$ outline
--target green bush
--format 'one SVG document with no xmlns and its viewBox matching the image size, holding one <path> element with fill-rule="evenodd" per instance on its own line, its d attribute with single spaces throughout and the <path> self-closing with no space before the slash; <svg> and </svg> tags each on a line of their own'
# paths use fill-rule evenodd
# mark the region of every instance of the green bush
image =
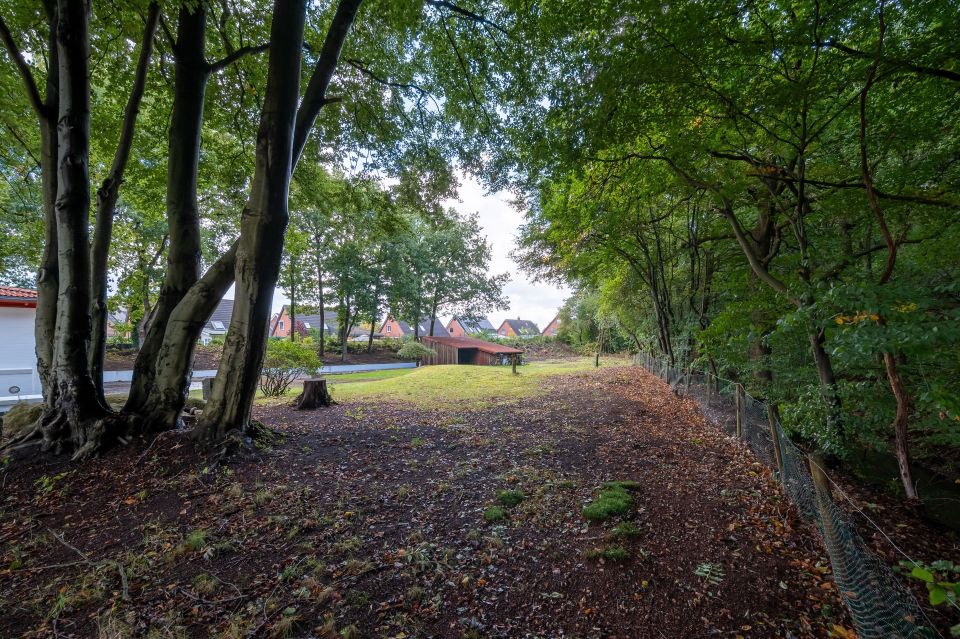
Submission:
<svg viewBox="0 0 960 639">
<path fill-rule="evenodd" d="M 320 367 L 320 361 L 313 346 L 287 340 L 268 340 L 267 347 L 260 378 L 259 386 L 264 395 L 274 397 L 283 395 L 295 379 L 302 375 L 314 374 Z"/>
<path fill-rule="evenodd" d="M 426 357 L 436 355 L 436 351 L 424 346 L 418 342 L 411 341 L 404 344 L 397 352 L 397 357 L 401 359 L 420 361 Z"/>
</svg>

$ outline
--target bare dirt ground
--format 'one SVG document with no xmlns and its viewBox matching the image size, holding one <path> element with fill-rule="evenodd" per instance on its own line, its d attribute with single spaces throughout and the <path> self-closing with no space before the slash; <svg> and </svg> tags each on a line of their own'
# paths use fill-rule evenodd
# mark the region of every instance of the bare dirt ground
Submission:
<svg viewBox="0 0 960 639">
<path fill-rule="evenodd" d="M 406 404 L 347 403 L 316 412 L 297 412 L 285 406 L 258 406 L 256 417 L 283 433 L 275 444 L 220 466 L 211 465 L 181 433 L 167 433 L 152 442 L 138 442 L 82 465 L 46 458 L 12 459 L 3 475 L 0 530 L 0 637 L 142 637 L 639 637 L 823 637 L 846 632 L 850 624 L 829 574 L 829 564 L 812 532 L 800 525 L 767 472 L 747 451 L 703 420 L 692 403 L 672 396 L 664 384 L 638 368 L 613 368 L 548 378 L 548 395 L 482 410 L 422 410 Z M 581 511 L 609 481 L 630 481 L 627 512 L 602 522 L 588 522 Z"/>
</svg>

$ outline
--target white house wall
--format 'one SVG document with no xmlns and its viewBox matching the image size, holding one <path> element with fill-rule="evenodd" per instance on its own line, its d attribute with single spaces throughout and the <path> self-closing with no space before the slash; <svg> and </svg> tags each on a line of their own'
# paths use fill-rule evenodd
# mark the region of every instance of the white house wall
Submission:
<svg viewBox="0 0 960 639">
<path fill-rule="evenodd" d="M 10 395 L 9 388 L 13 386 L 20 386 L 20 395 L 33 395 L 42 393 L 36 367 L 35 340 L 34 334 L 35 308 L 0 307 L 0 372 L 0 396 Z"/>
</svg>

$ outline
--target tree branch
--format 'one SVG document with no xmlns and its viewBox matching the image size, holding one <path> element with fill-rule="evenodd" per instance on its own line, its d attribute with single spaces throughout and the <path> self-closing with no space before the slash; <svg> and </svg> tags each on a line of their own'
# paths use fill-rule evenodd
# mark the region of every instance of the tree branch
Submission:
<svg viewBox="0 0 960 639">
<path fill-rule="evenodd" d="M 945 79 L 955 82 L 960 82 L 960 73 L 944 69 L 923 66 L 900 60 L 885 58 L 852 48 L 836 41 L 828 41 L 821 44 L 830 48 L 836 49 L 845 53 L 853 57 L 865 59 L 873 59 L 878 63 L 882 62 L 890 65 L 908 70 L 918 74 Z"/>
<path fill-rule="evenodd" d="M 44 119 L 49 118 L 46 107 L 39 93 L 35 80 L 28 64 L 14 41 L 10 31 L 4 20 L 0 16 L 0 37 L 8 53 L 13 60 L 18 70 L 27 93 L 31 106 L 39 118 Z"/>
<path fill-rule="evenodd" d="M 481 15 L 468 10 L 453 3 L 446 0 L 426 0 L 425 4 L 435 7 L 448 9 L 462 17 L 473 21 L 477 23 L 489 26 L 499 31 L 509 37 L 509 33 L 500 26 Z"/>
<path fill-rule="evenodd" d="M 252 45 L 244 46 L 239 48 L 217 61 L 209 64 L 208 68 L 211 73 L 217 73 L 244 56 L 262 53 L 270 48 L 270 42 L 254 46 Z"/>
<path fill-rule="evenodd" d="M 297 113 L 293 146 L 294 168 L 302 153 L 310 132 L 321 109 L 327 103 L 326 92 L 338 63 L 346 37 L 355 19 L 360 6 L 363 0 L 340 0 L 309 82 L 306 92 Z"/>
</svg>

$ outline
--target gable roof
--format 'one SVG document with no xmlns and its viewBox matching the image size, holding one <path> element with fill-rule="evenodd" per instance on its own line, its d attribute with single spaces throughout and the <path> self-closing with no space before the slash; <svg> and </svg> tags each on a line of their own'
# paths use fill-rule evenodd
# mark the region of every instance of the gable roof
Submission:
<svg viewBox="0 0 960 639">
<path fill-rule="evenodd" d="M 434 343 L 452 346 L 458 348 L 465 348 L 474 349 L 493 354 L 520 354 L 525 352 L 523 350 L 470 337 L 436 336 L 431 337 L 427 336 L 423 338 L 425 343 Z"/>
<path fill-rule="evenodd" d="M 206 323 L 203 329 L 210 332 L 225 333 L 229 325 L 233 311 L 234 299 L 222 299 Z"/>
<path fill-rule="evenodd" d="M 540 334 L 540 330 L 533 321 L 518 319 L 506 319 L 503 323 L 508 325 L 518 336 L 531 336 Z"/>
<path fill-rule="evenodd" d="M 419 336 L 421 337 L 430 335 L 430 329 L 431 321 L 429 318 L 425 318 L 418 321 Z M 435 337 L 440 330 L 444 336 L 448 335 L 448 332 L 441 321 L 438 319 L 433 320 L 434 332 Z"/>
<path fill-rule="evenodd" d="M 463 318 L 455 316 L 450 323 L 456 322 L 460 324 L 464 331 L 468 333 L 475 333 L 494 332 L 497 330 L 494 327 L 486 317 L 473 321 Z"/>
</svg>

